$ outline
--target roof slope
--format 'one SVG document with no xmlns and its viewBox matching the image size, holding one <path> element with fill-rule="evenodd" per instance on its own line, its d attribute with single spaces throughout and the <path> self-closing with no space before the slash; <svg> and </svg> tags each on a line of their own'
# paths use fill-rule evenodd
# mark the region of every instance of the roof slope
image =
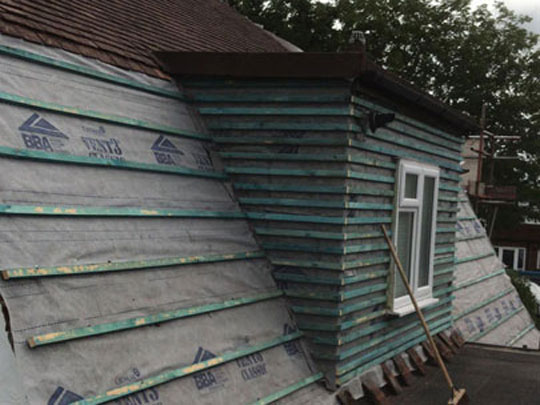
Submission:
<svg viewBox="0 0 540 405">
<path fill-rule="evenodd" d="M 132 0 L 128 1 L 114 0 L 94 0 L 90 2 L 82 0 L 0 0 L 0 32 L 12 36 L 94 58 L 110 64 L 160 77 L 165 76 L 150 53 L 159 50 L 254 52 L 282 52 L 288 50 L 280 41 L 236 12 L 225 3 L 218 0 Z"/>
<path fill-rule="evenodd" d="M 287 396 L 287 403 L 332 403 L 333 397 L 315 383 L 323 376 L 311 368 L 281 291 L 276 289 L 270 266 L 251 235 L 248 225 L 224 182 L 224 174 L 215 170 L 210 140 L 190 107 L 167 81 L 158 87 L 110 74 L 111 70 L 61 63 L 41 46 L 23 47 L 16 56 L 0 52 L 0 171 L 13 174 L 0 191 L 0 313 L 14 346 L 15 360 L 5 339 L 3 321 L 0 325 L 0 404 L 12 404 L 11 397 L 24 391 L 30 404 L 67 404 L 85 398 L 92 404 L 107 402 L 154 405 L 183 403 L 210 404 L 238 404 Z M 14 395 L 7 388 L 6 372 L 14 377 L 13 360 L 21 374 L 22 386 Z M 13 49 L 14 40 L 0 35 L 0 49 Z M 5 212 L 6 206 L 19 211 Z M 54 49 L 60 58 L 65 53 Z"/>
<path fill-rule="evenodd" d="M 482 225 L 476 216 L 468 199 L 461 193 L 458 216 L 458 230 L 456 234 L 456 264 L 454 288 L 455 299 L 453 309 L 453 316 L 455 325 L 463 334 L 467 341 L 498 345 L 520 347 L 524 345 L 536 349 L 540 338 L 540 332 L 536 329 L 517 292 L 505 272 L 503 263 L 498 259 Z"/>
</svg>

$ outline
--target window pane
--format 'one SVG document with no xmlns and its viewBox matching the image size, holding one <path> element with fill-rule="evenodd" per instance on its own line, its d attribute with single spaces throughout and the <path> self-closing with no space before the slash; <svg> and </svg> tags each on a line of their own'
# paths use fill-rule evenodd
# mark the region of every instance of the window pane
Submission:
<svg viewBox="0 0 540 405">
<path fill-rule="evenodd" d="M 398 256 L 407 276 L 408 280 L 410 280 L 410 276 L 412 253 L 413 235 L 414 213 L 410 212 L 400 212 L 398 218 L 398 225 L 396 245 Z M 406 288 L 402 281 L 397 269 L 396 268 L 395 283 L 395 298 L 408 294 Z"/>
<path fill-rule="evenodd" d="M 405 198 L 413 198 L 413 199 L 417 198 L 417 193 L 418 175 L 414 174 L 406 174 L 405 185 Z"/>
<path fill-rule="evenodd" d="M 518 260 L 517 269 L 522 270 L 524 269 L 524 263 L 525 249 L 520 248 L 519 250 L 518 248 Z"/>
<path fill-rule="evenodd" d="M 435 178 L 426 176 L 424 180 L 424 189 L 422 207 L 422 211 L 420 239 L 420 247 L 418 275 L 418 287 L 428 286 L 429 282 L 430 260 L 431 256 L 432 234 L 434 207 L 435 185 Z"/>
<path fill-rule="evenodd" d="M 514 250 L 512 249 L 502 249 L 502 260 L 505 265 L 512 269 L 514 268 Z"/>
</svg>

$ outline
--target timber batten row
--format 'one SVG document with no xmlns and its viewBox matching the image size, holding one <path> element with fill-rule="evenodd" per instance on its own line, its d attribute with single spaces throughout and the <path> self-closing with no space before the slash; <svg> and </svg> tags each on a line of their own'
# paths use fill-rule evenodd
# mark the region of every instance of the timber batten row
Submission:
<svg viewBox="0 0 540 405">
<path fill-rule="evenodd" d="M 199 109 L 211 131 L 242 208 L 252 223 L 260 244 L 275 267 L 274 277 L 287 296 L 300 326 L 307 338 L 315 358 L 325 361 L 319 363 L 331 384 L 340 384 L 351 378 L 359 370 L 401 347 L 411 347 L 423 338 L 418 329 L 396 341 L 395 326 L 400 323 L 403 331 L 410 329 L 412 317 L 393 321 L 386 316 L 387 295 L 390 259 L 380 231 L 380 224 L 391 224 L 394 207 L 397 162 L 401 157 L 441 166 L 435 258 L 434 294 L 441 302 L 426 312 L 434 327 L 443 330 L 451 325 L 449 314 L 452 294 L 454 241 L 445 234 L 455 232 L 461 144 L 452 135 L 401 116 L 382 131 L 370 132 L 365 119 L 371 111 L 379 109 L 376 103 L 362 96 L 352 96 L 348 81 L 336 82 L 329 89 L 316 80 L 295 87 L 294 81 L 276 80 L 275 91 L 254 80 L 235 81 L 243 90 L 221 83 L 217 94 L 201 80 L 192 86 L 190 81 L 185 82 L 185 93 Z M 372 328 L 372 344 L 362 346 L 363 331 Z M 328 342 L 344 342 L 330 350 Z M 284 95 L 282 88 L 289 89 L 290 98 Z M 367 322 L 378 327 L 366 327 Z M 371 349 L 375 354 L 366 356 Z"/>
</svg>

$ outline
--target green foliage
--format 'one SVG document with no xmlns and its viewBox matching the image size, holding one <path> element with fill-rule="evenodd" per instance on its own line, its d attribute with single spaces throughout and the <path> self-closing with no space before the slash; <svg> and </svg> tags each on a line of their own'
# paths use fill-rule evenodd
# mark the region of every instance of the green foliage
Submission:
<svg viewBox="0 0 540 405">
<path fill-rule="evenodd" d="M 535 297 L 531 291 L 528 285 L 529 281 L 524 277 L 519 275 L 519 273 L 513 270 L 508 269 L 507 272 L 511 279 L 512 283 L 518 292 L 520 298 L 531 317 L 535 323 L 536 327 L 540 330 L 540 314 L 538 310 L 538 304 Z"/>
<path fill-rule="evenodd" d="M 269 1 L 255 0 L 229 0 L 231 5 L 254 22 L 261 25 L 267 30 L 289 41 L 302 49 L 312 51 L 335 51 L 339 45 L 334 25 L 338 19 L 338 10 L 333 4 L 315 3 L 308 0 L 273 0 Z"/>
<path fill-rule="evenodd" d="M 484 5 L 473 10 L 470 0 L 335 0 L 329 3 L 306 0 L 230 0 L 231 5 L 255 22 L 307 51 L 335 51 L 346 48 L 352 30 L 364 31 L 367 41 L 367 49 L 375 61 L 456 108 L 475 116 L 480 114 L 482 104 L 487 103 L 487 127 L 492 132 L 504 135 L 521 135 L 521 141 L 502 149 L 494 144 L 500 155 L 513 156 L 517 153 L 528 156 L 524 161 L 498 164 L 494 183 L 502 185 L 519 184 L 518 197 L 531 203 L 527 208 L 504 207 L 504 218 L 527 217 L 540 219 L 540 89 L 540 56 L 539 37 L 523 28 L 523 23 L 530 21 L 529 17 L 518 15 L 498 1 L 493 12 Z"/>
</svg>

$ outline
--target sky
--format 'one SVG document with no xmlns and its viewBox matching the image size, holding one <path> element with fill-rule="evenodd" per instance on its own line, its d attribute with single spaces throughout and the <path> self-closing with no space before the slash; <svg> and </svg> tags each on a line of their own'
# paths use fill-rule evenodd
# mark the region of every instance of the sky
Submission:
<svg viewBox="0 0 540 405">
<path fill-rule="evenodd" d="M 507 7 L 512 10 L 519 14 L 523 14 L 528 15 L 533 18 L 532 22 L 526 25 L 526 28 L 535 33 L 540 34 L 540 0 L 503 0 Z M 493 5 L 496 0 L 472 0 L 473 7 L 483 4 Z M 332 0 L 313 0 L 316 1 L 327 3 Z"/>
<path fill-rule="evenodd" d="M 505 0 L 504 2 L 507 7 L 512 10 L 520 14 L 524 14 L 528 15 L 533 18 L 532 22 L 525 27 L 538 34 L 540 34 L 540 1 L 536 0 Z M 473 0 L 472 2 L 473 6 L 484 4 L 493 5 L 495 2 L 495 0 Z"/>
</svg>

